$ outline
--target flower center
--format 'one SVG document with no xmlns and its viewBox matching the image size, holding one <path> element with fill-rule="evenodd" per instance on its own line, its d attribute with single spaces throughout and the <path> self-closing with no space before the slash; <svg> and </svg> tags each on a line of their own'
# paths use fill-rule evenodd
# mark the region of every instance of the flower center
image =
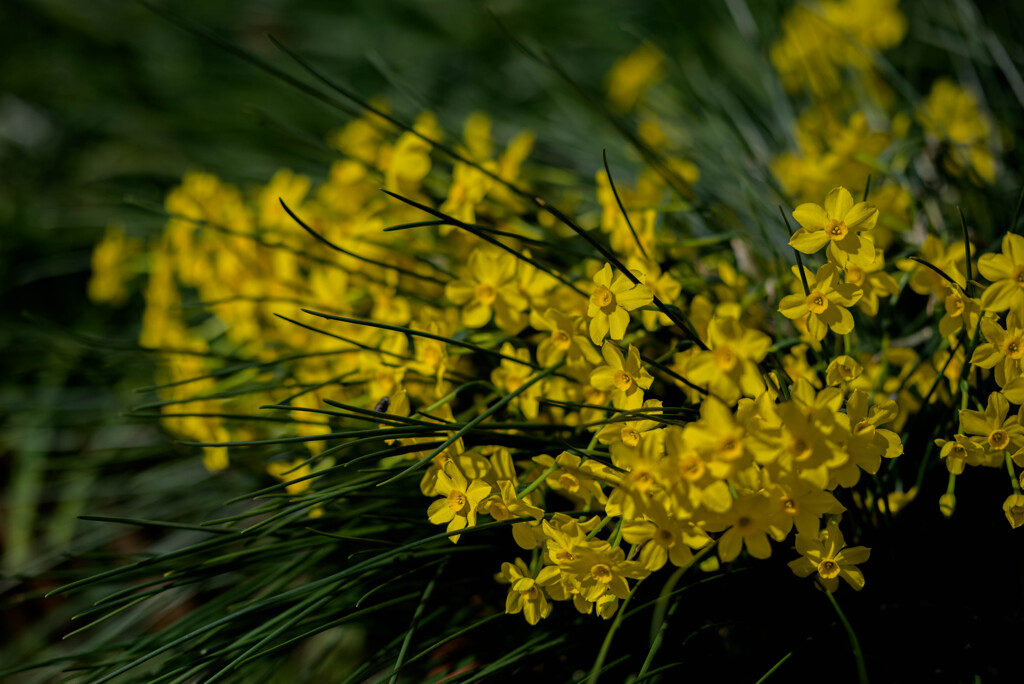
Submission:
<svg viewBox="0 0 1024 684">
<path fill-rule="evenodd" d="M 808 310 L 813 314 L 822 314 L 829 308 L 829 301 L 826 296 L 819 291 L 815 290 L 807 297 L 806 303 Z"/>
<path fill-rule="evenodd" d="M 644 493 L 648 491 L 653 483 L 653 479 L 650 473 L 645 470 L 633 470 L 630 474 L 630 479 L 634 488 L 641 493 Z"/>
<path fill-rule="evenodd" d="M 424 354 L 424 360 L 427 365 L 433 368 L 437 368 L 440 364 L 441 360 L 441 352 L 434 344 L 426 347 Z"/>
<path fill-rule="evenodd" d="M 782 498 L 780 503 L 783 513 L 795 516 L 798 512 L 798 504 L 796 500 L 790 497 L 786 496 Z"/>
<path fill-rule="evenodd" d="M 660 545 L 664 547 L 669 547 L 673 546 L 675 541 L 673 533 L 669 530 L 659 528 L 657 532 L 654 536 L 654 540 Z"/>
<path fill-rule="evenodd" d="M 740 457 L 743 452 L 743 448 L 741 440 L 734 435 L 727 435 L 719 441 L 718 448 L 718 455 L 723 460 L 734 460 Z"/>
<path fill-rule="evenodd" d="M 866 276 L 865 271 L 859 266 L 849 263 L 846 272 L 846 282 L 859 286 L 863 284 Z"/>
<path fill-rule="evenodd" d="M 955 458 L 965 458 L 967 455 L 967 451 L 965 447 L 958 443 L 952 446 L 951 451 L 951 455 Z"/>
<path fill-rule="evenodd" d="M 864 421 L 859 421 L 854 428 L 854 433 L 859 435 L 864 433 L 871 429 L 874 426 L 866 420 Z"/>
<path fill-rule="evenodd" d="M 1016 283 L 1019 287 L 1024 288 L 1024 265 L 1017 265 L 1014 269 L 1012 274 L 1012 278 Z"/>
<path fill-rule="evenodd" d="M 613 382 L 616 388 L 623 392 L 629 392 L 633 385 L 633 380 L 628 373 L 622 370 L 619 370 L 614 373 Z"/>
<path fill-rule="evenodd" d="M 496 291 L 490 284 L 484 283 L 479 283 L 476 287 L 475 294 L 477 301 L 478 301 L 486 305 L 492 304 L 496 298 Z"/>
<path fill-rule="evenodd" d="M 591 573 L 597 581 L 606 584 L 610 583 L 614 577 L 609 566 L 605 564 L 597 564 L 591 567 Z"/>
<path fill-rule="evenodd" d="M 946 297 L 944 303 L 947 314 L 952 317 L 959 316 L 963 314 L 965 307 L 963 299 L 957 294 L 951 294 Z"/>
<path fill-rule="evenodd" d="M 997 429 L 990 433 L 988 437 L 988 442 L 993 449 L 1000 450 L 1005 449 L 1009 443 L 1009 438 L 1007 432 L 1002 429 Z"/>
<path fill-rule="evenodd" d="M 790 452 L 796 460 L 805 460 L 811 455 L 812 449 L 808 440 L 801 436 L 796 436 L 790 440 L 789 447 Z"/>
<path fill-rule="evenodd" d="M 838 564 L 834 560 L 828 559 L 824 559 L 818 565 L 818 574 L 825 579 L 831 579 L 839 575 L 840 569 Z"/>
<path fill-rule="evenodd" d="M 523 598 L 529 601 L 536 600 L 538 596 L 538 591 L 536 585 L 532 584 L 528 590 L 521 592 Z"/>
<path fill-rule="evenodd" d="M 844 381 L 849 382 L 856 378 L 854 367 L 843 363 L 838 366 L 838 370 L 841 377 Z"/>
<path fill-rule="evenodd" d="M 825 231 L 830 240 L 837 241 L 841 240 L 848 235 L 848 229 L 846 225 L 842 220 L 832 219 L 826 227 Z"/>
<path fill-rule="evenodd" d="M 577 560 L 577 556 L 568 549 L 561 549 L 554 554 L 555 558 L 558 563 L 570 563 Z"/>
<path fill-rule="evenodd" d="M 568 350 L 571 344 L 571 338 L 567 332 L 561 329 L 557 329 L 551 333 L 551 339 L 556 348 L 562 351 Z"/>
<path fill-rule="evenodd" d="M 738 518 L 735 527 L 742 533 L 750 530 L 754 527 L 753 520 L 748 516 L 742 516 Z"/>
<path fill-rule="evenodd" d="M 457 514 L 462 514 L 463 510 L 467 507 L 467 500 L 466 496 L 463 492 L 452 489 L 447 498 L 447 503 L 450 509 Z"/>
<path fill-rule="evenodd" d="M 727 373 L 732 371 L 736 366 L 738 361 L 737 357 L 729 347 L 716 347 L 713 352 L 715 362 L 720 370 Z"/>
<path fill-rule="evenodd" d="M 1013 337 L 1008 339 L 1007 339 L 1004 345 L 1004 354 L 1012 359 L 1019 360 L 1024 353 L 1024 346 L 1020 337 Z"/>
<path fill-rule="evenodd" d="M 591 300 L 594 304 L 602 309 L 614 305 L 615 301 L 615 297 L 608 287 L 600 284 L 591 295 Z"/>
<path fill-rule="evenodd" d="M 623 444 L 630 447 L 636 447 L 640 441 L 640 435 L 639 431 L 632 427 L 627 426 L 622 428 L 620 432 L 620 437 Z"/>
<path fill-rule="evenodd" d="M 706 468 L 703 462 L 697 456 L 688 456 L 679 465 L 680 472 L 684 478 L 692 482 L 701 479 L 705 472 Z"/>
</svg>

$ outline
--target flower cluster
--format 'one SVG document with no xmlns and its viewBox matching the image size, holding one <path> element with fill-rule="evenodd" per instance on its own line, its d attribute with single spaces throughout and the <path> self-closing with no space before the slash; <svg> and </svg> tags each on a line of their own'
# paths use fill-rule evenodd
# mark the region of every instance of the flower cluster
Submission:
<svg viewBox="0 0 1024 684">
<path fill-rule="evenodd" d="M 166 197 L 167 227 L 146 249 L 146 305 L 140 344 L 162 353 L 160 407 L 167 430 L 201 445 L 210 472 L 230 467 L 229 442 L 277 438 L 303 443 L 309 453 L 290 452 L 267 468 L 294 497 L 309 496 L 343 447 L 403 474 L 418 470 L 423 519 L 454 545 L 488 522 L 507 528 L 510 558 L 497 577 L 508 586 L 506 609 L 535 625 L 565 601 L 582 613 L 611 617 L 639 580 L 668 566 L 688 568 L 713 551 L 723 564 L 795 548 L 801 557 L 789 565 L 799 577 L 815 575 L 830 593 L 842 578 L 859 590 L 868 549 L 846 546 L 838 524 L 850 506 L 875 509 L 857 483 L 903 453 L 905 426 L 926 410 L 958 407 L 958 435 L 935 443 L 952 476 L 944 510 L 952 511 L 953 478 L 970 465 L 1024 468 L 1024 238 L 1007 234 L 1001 253 L 972 258 L 970 245 L 935 235 L 904 245 L 918 260 L 892 260 L 898 231 L 908 227 L 910 190 L 895 175 L 853 197 L 894 142 L 907 137 L 912 118 L 887 110 L 880 130 L 836 92 L 840 68 L 868 78 L 863 48 L 882 49 L 899 42 L 906 28 L 894 2 L 878 0 L 870 23 L 862 3 L 830 2 L 794 11 L 772 56 L 786 85 L 809 84 L 814 101 L 798 120 L 797 149 L 776 156 L 772 171 L 795 204 L 789 247 L 813 263 L 789 268 L 713 237 L 681 237 L 668 198 L 689 198 L 701 175 L 668 132 L 644 113 L 636 138 L 664 161 L 639 175 L 632 188 L 599 171 L 595 196 L 578 224 L 537 194 L 527 163 L 534 135 L 521 132 L 498 152 L 487 116 L 471 114 L 460 139 L 437 152 L 445 134 L 430 112 L 404 130 L 373 113 L 351 122 L 329 140 L 342 155 L 321 183 L 283 169 L 262 188 L 242 189 L 203 172 L 192 172 Z M 948 114 L 938 93 L 925 104 L 919 119 L 927 132 L 957 145 L 953 161 L 991 179 L 982 114 L 967 104 Z M 635 111 L 661 75 L 662 55 L 646 44 L 609 75 L 616 110 Z M 923 345 L 911 335 L 894 341 L 881 322 L 902 296 L 929 298 L 925 329 L 942 344 Z M 96 251 L 95 300 L 123 301 L 125 272 L 103 266 L 136 249 L 114 230 Z M 296 418 L 275 424 L 232 421 L 267 404 Z M 1024 498 L 1016 480 L 1003 510 L 1014 527 L 1024 523 Z M 890 492 L 882 507 L 890 513 L 912 500 L 916 489 Z M 980 412 L 968 406 L 990 377 L 998 387 Z M 974 271 L 992 283 L 976 296 Z M 311 497 L 312 516 L 332 503 Z M 823 71 L 803 80 L 808 63 Z"/>
</svg>

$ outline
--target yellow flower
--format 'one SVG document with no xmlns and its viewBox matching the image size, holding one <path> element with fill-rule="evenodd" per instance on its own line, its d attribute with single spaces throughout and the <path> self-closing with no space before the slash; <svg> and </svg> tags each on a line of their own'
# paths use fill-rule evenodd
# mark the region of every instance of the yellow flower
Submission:
<svg viewBox="0 0 1024 684">
<path fill-rule="evenodd" d="M 432 524 L 447 524 L 447 532 L 452 532 L 475 526 L 477 518 L 477 509 L 480 503 L 491 494 L 491 486 L 480 480 L 469 481 L 453 462 L 448 462 L 442 470 L 438 472 L 435 492 L 445 498 L 435 500 L 428 508 L 428 518 Z M 457 543 L 461 535 L 456 534 L 448 538 L 454 543 Z"/>
<path fill-rule="evenodd" d="M 467 279 L 449 282 L 444 291 L 449 300 L 462 307 L 462 323 L 468 328 L 474 329 L 486 326 L 493 316 L 498 327 L 510 333 L 516 333 L 526 325 L 525 310 L 528 304 L 517 287 L 516 274 L 517 262 L 514 256 L 506 252 L 492 252 L 476 249 L 469 255 Z"/>
<path fill-rule="evenodd" d="M 768 537 L 768 532 L 773 526 L 772 511 L 765 493 L 753 493 L 740 496 L 727 513 L 713 519 L 706 528 L 710 531 L 726 530 L 718 540 L 718 551 L 722 562 L 729 562 L 735 559 L 745 545 L 751 556 L 762 560 L 771 556 L 771 547 Z"/>
<path fill-rule="evenodd" d="M 548 308 L 542 316 L 537 310 L 530 311 L 530 325 L 537 330 L 549 332 L 549 336 L 543 339 L 537 346 L 537 359 L 542 366 L 549 367 L 567 357 L 569 367 L 600 363 L 600 356 L 585 336 L 582 321 L 578 318 L 574 319 L 553 308 Z"/>
<path fill-rule="evenodd" d="M 517 614 L 522 612 L 527 622 L 532 625 L 536 625 L 539 620 L 546 617 L 551 613 L 553 606 L 548 602 L 544 592 L 522 559 L 517 558 L 514 564 L 506 562 L 502 564 L 502 571 L 498 578 L 499 582 L 510 584 L 509 590 L 506 600 L 506 614 Z"/>
<path fill-rule="evenodd" d="M 960 170 L 965 167 L 973 168 L 982 179 L 989 183 L 995 181 L 995 160 L 987 145 L 987 141 L 992 125 L 987 116 L 982 112 L 974 95 L 970 92 L 946 78 L 937 80 L 918 113 L 918 117 L 927 132 L 951 146 L 946 168 L 955 175 L 959 175 Z"/>
<path fill-rule="evenodd" d="M 935 235 L 926 235 L 920 249 L 921 258 L 940 269 L 958 283 L 963 283 L 965 279 L 963 274 L 966 261 L 965 244 L 961 241 L 947 245 Z M 897 262 L 897 267 L 902 271 L 908 271 L 912 274 L 908 283 L 914 292 L 923 295 L 933 294 L 943 297 L 950 285 L 946 279 L 930 268 L 910 259 L 904 259 Z"/>
<path fill-rule="evenodd" d="M 590 319 L 589 328 L 590 337 L 594 344 L 601 344 L 607 335 L 613 340 L 622 340 L 630 319 L 628 312 L 652 303 L 653 295 L 650 289 L 644 285 L 634 283 L 623 274 L 616 274 L 613 280 L 611 266 L 607 264 L 594 276 L 593 281 L 596 286 L 589 299 L 587 315 Z M 638 278 L 644 280 L 642 274 Z"/>
<path fill-rule="evenodd" d="M 663 66 L 664 58 L 661 52 L 649 43 L 643 42 L 633 52 L 617 61 L 605 77 L 605 90 L 609 103 L 617 112 L 625 112 L 635 107 L 650 86 L 663 78 L 664 72 Z"/>
<path fill-rule="evenodd" d="M 943 459 L 949 472 L 953 474 L 959 474 L 963 472 L 966 465 L 977 465 L 981 464 L 982 448 L 963 434 L 956 434 L 953 440 L 936 439 L 935 443 L 940 449 L 939 458 Z"/>
<path fill-rule="evenodd" d="M 602 354 L 607 364 L 592 370 L 590 377 L 591 384 L 598 390 L 610 392 L 613 403 L 619 410 L 632 410 L 640 407 L 643 403 L 644 390 L 649 389 L 654 377 L 643 368 L 638 350 L 633 345 L 629 345 L 627 355 L 623 355 L 620 349 L 611 341 L 603 343 Z"/>
<path fill-rule="evenodd" d="M 1006 517 L 1012 528 L 1017 528 L 1024 525 L 1024 495 L 1018 492 L 1009 496 L 1003 503 L 1002 508 Z"/>
<path fill-rule="evenodd" d="M 838 386 L 844 383 L 851 382 L 861 375 L 863 368 L 856 360 L 847 355 L 843 355 L 836 358 L 830 362 L 826 370 L 826 383 L 830 386 Z"/>
<path fill-rule="evenodd" d="M 796 538 L 796 548 L 802 557 L 787 564 L 798 577 L 806 577 L 816 573 L 819 579 L 830 594 L 837 589 L 840 577 L 856 590 L 862 589 L 865 583 L 863 573 L 855 566 L 867 561 L 871 550 L 863 546 L 845 547 L 845 542 L 842 534 L 837 526 L 829 525 L 818 537 L 798 534 Z"/>
<path fill-rule="evenodd" d="M 88 295 L 90 300 L 96 303 L 115 305 L 123 304 L 128 298 L 129 292 L 125 282 L 133 275 L 132 264 L 133 257 L 142 251 L 142 243 L 139 239 L 125 237 L 123 227 L 112 225 L 107 228 L 102 240 L 94 249 L 92 255 L 92 275 L 88 284 Z"/>
<path fill-rule="evenodd" d="M 959 410 L 960 424 L 965 434 L 975 437 L 974 441 L 984 449 L 983 464 L 995 467 L 1002 466 L 1006 450 L 1018 450 L 1024 443 L 1024 430 L 1021 426 L 1017 415 L 1007 416 L 1009 409 L 1009 403 L 1005 396 L 998 392 L 992 392 L 989 397 L 987 406 L 984 413 L 973 410 Z"/>
<path fill-rule="evenodd" d="M 509 358 L 503 358 L 499 367 L 493 370 L 491 376 L 491 382 L 499 389 L 511 393 L 516 391 L 529 379 L 532 372 L 532 367 L 513 361 Z M 530 420 L 537 418 L 539 410 L 538 399 L 542 393 L 542 384 L 538 382 L 533 384 L 512 400 L 513 405 L 517 406 L 524 417 Z M 511 343 L 507 342 L 501 346 L 502 356 L 515 358 L 526 363 L 530 363 L 530 352 L 528 348 L 522 348 L 516 349 Z"/>
<path fill-rule="evenodd" d="M 998 254 L 985 254 L 979 258 L 978 269 L 982 276 L 993 283 L 982 293 L 981 306 L 987 311 L 999 312 L 1012 308 L 1020 310 L 1024 309 L 1024 237 L 1007 232 L 1002 241 L 1002 252 Z"/>
<path fill-rule="evenodd" d="M 880 297 L 887 297 L 897 293 L 899 289 L 897 282 L 887 273 L 883 272 L 884 260 L 881 250 L 876 248 L 874 258 L 869 264 L 859 265 L 850 260 L 844 270 L 844 278 L 846 282 L 861 288 L 863 295 L 857 303 L 858 308 L 872 316 L 878 314 L 879 302 Z"/>
<path fill-rule="evenodd" d="M 757 364 L 764 359 L 771 344 L 771 339 L 763 333 L 747 328 L 734 318 L 715 316 L 709 323 L 707 336 L 709 350 L 696 352 L 686 367 L 686 378 L 699 386 L 705 386 L 713 394 L 730 405 L 734 405 L 741 396 L 754 398 L 764 391 L 765 386 Z"/>
<path fill-rule="evenodd" d="M 1011 313 L 1007 318 L 1007 329 L 1003 329 L 997 322 L 989 318 L 982 319 L 980 324 L 982 333 L 987 341 L 977 347 L 969 363 L 982 368 L 994 369 L 995 380 L 1000 388 L 1006 388 L 1010 382 L 1021 377 L 1024 354 L 1024 328 L 1019 317 Z M 1015 397 L 1006 395 L 1012 401 Z"/>
<path fill-rule="evenodd" d="M 861 232 L 875 228 L 878 218 L 878 211 L 873 204 L 862 202 L 855 204 L 849 191 L 843 187 L 833 188 L 826 198 L 824 207 L 811 203 L 800 204 L 792 213 L 801 226 L 791 237 L 789 244 L 797 250 L 806 254 L 814 254 L 826 245 L 829 260 L 845 268 L 850 259 L 862 266 L 868 266 L 876 258 L 873 238 Z"/>
<path fill-rule="evenodd" d="M 826 264 L 818 269 L 814 281 L 808 283 L 811 290 L 810 295 L 797 294 L 784 297 L 780 302 L 779 311 L 788 318 L 797 319 L 809 314 L 807 321 L 808 332 L 812 339 L 817 340 L 823 339 L 828 329 L 840 335 L 847 334 L 853 330 L 854 322 L 851 313 L 846 309 L 858 301 L 862 295 L 861 289 L 852 284 L 839 282 L 839 271 L 833 264 Z"/>
</svg>

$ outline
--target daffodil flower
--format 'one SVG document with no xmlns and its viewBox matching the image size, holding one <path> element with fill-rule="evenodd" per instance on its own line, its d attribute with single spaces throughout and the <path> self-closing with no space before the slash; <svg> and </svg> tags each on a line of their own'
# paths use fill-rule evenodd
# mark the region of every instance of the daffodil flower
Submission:
<svg viewBox="0 0 1024 684">
<path fill-rule="evenodd" d="M 875 206 L 866 202 L 854 203 L 851 193 L 843 187 L 833 188 L 826 198 L 824 207 L 813 203 L 800 204 L 793 212 L 793 216 L 802 227 L 791 236 L 789 244 L 797 250 L 806 254 L 814 254 L 828 244 L 827 253 L 829 260 L 843 267 L 851 260 L 862 265 L 869 265 L 875 258 L 874 239 L 861 233 L 875 227 L 879 212 Z"/>
<path fill-rule="evenodd" d="M 787 564 L 798 577 L 806 577 L 816 573 L 819 579 L 829 593 L 834 592 L 838 587 L 840 577 L 856 590 L 862 589 L 865 583 L 863 573 L 855 566 L 867 561 L 871 550 L 862 546 L 846 548 L 844 538 L 837 526 L 829 526 L 819 537 L 798 534 L 796 538 L 796 548 L 802 557 Z"/>
<path fill-rule="evenodd" d="M 617 274 L 613 279 L 611 266 L 607 263 L 592 279 L 596 286 L 590 297 L 587 314 L 590 319 L 589 329 L 590 337 L 594 344 L 600 344 L 608 335 L 613 340 L 622 340 L 630 319 L 628 312 L 652 303 L 654 295 L 647 286 L 633 283 L 629 278 L 622 274 Z M 643 280 L 642 274 L 639 278 Z"/>
<path fill-rule="evenodd" d="M 807 330 L 813 340 L 822 340 L 828 328 L 838 334 L 847 334 L 853 330 L 854 324 L 853 318 L 847 308 L 855 304 L 862 297 L 862 290 L 853 284 L 839 282 L 839 269 L 832 264 L 827 264 L 819 268 L 813 283 L 808 284 L 811 291 L 809 295 L 797 294 L 784 297 L 780 302 L 779 311 L 788 318 L 796 319 L 809 315 L 807 319 Z"/>
</svg>

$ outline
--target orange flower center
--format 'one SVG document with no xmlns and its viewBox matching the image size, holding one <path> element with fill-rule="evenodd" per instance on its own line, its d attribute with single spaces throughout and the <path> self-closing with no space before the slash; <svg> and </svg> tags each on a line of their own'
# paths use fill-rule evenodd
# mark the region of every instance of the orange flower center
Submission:
<svg viewBox="0 0 1024 684">
<path fill-rule="evenodd" d="M 486 305 L 492 304 L 496 298 L 496 291 L 490 284 L 484 283 L 480 283 L 476 286 L 475 293 L 476 300 Z"/>
<path fill-rule="evenodd" d="M 832 219 L 826 227 L 825 231 L 830 240 L 837 241 L 841 240 L 848 235 L 848 229 L 846 225 L 842 220 Z"/>
<path fill-rule="evenodd" d="M 838 576 L 840 571 L 839 565 L 833 560 L 829 559 L 824 559 L 818 565 L 818 574 L 825 579 L 831 579 Z"/>
<path fill-rule="evenodd" d="M 621 442 L 630 447 L 636 447 L 639 443 L 641 438 L 639 431 L 632 427 L 622 427 L 620 434 Z"/>
<path fill-rule="evenodd" d="M 716 347 L 713 352 L 715 363 L 720 370 L 726 373 L 730 372 L 737 366 L 738 359 L 735 353 L 728 347 Z"/>
<path fill-rule="evenodd" d="M 740 457 L 743 452 L 743 446 L 741 440 L 734 435 L 727 435 L 719 441 L 718 448 L 718 455 L 723 460 L 734 460 Z"/>
<path fill-rule="evenodd" d="M 463 511 L 467 506 L 468 501 L 466 496 L 463 492 L 452 489 L 447 497 L 447 503 L 450 509 L 457 514 L 462 514 Z"/>
<path fill-rule="evenodd" d="M 1009 438 L 1007 432 L 1002 429 L 997 429 L 990 433 L 988 437 L 988 442 L 993 449 L 1000 450 L 1005 449 L 1009 443 Z"/>
<path fill-rule="evenodd" d="M 684 458 L 679 465 L 679 471 L 684 478 L 690 481 L 696 481 L 702 478 L 706 469 L 705 464 L 697 456 L 690 456 Z"/>
<path fill-rule="evenodd" d="M 607 286 L 599 285 L 594 291 L 591 296 L 591 300 L 594 304 L 602 309 L 614 305 L 615 301 L 614 295 Z"/>
<path fill-rule="evenodd" d="M 563 351 L 568 350 L 571 344 L 571 337 L 565 330 L 557 329 L 551 333 L 551 339 L 556 348 Z"/>
<path fill-rule="evenodd" d="M 623 392 L 629 392 L 633 386 L 633 380 L 628 373 L 622 370 L 619 370 L 614 373 L 613 382 L 616 388 Z"/>
<path fill-rule="evenodd" d="M 605 564 L 597 564 L 591 567 L 591 573 L 597 581 L 606 584 L 610 583 L 613 578 L 613 574 L 609 566 Z"/>
<path fill-rule="evenodd" d="M 830 303 L 826 296 L 817 290 L 813 290 L 807 298 L 806 303 L 808 310 L 813 314 L 819 315 L 825 312 L 828 308 Z"/>
<path fill-rule="evenodd" d="M 1012 337 L 1007 339 L 1004 345 L 1004 354 L 1014 360 L 1020 359 L 1023 354 L 1024 356 L 1024 346 L 1020 337 Z"/>
<path fill-rule="evenodd" d="M 866 276 L 865 271 L 859 266 L 849 263 L 846 272 L 846 282 L 859 286 L 860 286 L 864 283 Z"/>
</svg>

